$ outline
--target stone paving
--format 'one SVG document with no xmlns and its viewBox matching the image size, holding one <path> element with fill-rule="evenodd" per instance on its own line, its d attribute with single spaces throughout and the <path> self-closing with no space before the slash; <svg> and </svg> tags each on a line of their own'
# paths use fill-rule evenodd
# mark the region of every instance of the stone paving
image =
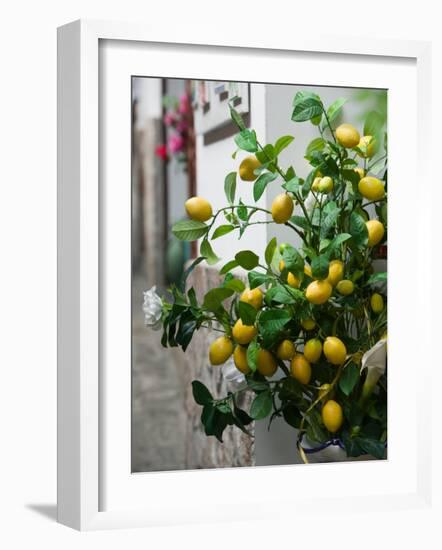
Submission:
<svg viewBox="0 0 442 550">
<path fill-rule="evenodd" d="M 138 273 L 134 278 L 132 298 L 133 312 L 133 333 L 132 352 L 133 356 L 132 393 L 132 472 L 175 470 L 185 469 L 185 446 L 186 428 L 184 412 L 185 383 L 180 374 L 184 368 L 181 353 L 161 347 L 161 331 L 154 331 L 145 327 L 142 310 L 143 292 L 146 288 L 146 279 Z"/>
</svg>

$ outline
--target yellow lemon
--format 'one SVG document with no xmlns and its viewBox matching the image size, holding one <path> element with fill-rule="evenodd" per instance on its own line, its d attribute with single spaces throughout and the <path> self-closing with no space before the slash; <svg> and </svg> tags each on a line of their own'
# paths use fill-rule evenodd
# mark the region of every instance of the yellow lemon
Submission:
<svg viewBox="0 0 442 550">
<path fill-rule="evenodd" d="M 304 318 L 301 322 L 301 326 L 307 331 L 310 331 L 314 329 L 316 325 L 316 323 L 313 319 L 309 318 L 305 319 Z"/>
<path fill-rule="evenodd" d="M 340 260 L 332 260 L 329 265 L 329 272 L 326 280 L 333 286 L 335 286 L 343 279 L 344 271 L 344 263 Z"/>
<path fill-rule="evenodd" d="M 370 299 L 370 303 L 372 311 L 377 314 L 381 313 L 383 311 L 384 307 L 384 301 L 382 296 L 378 293 L 373 293 Z"/>
<path fill-rule="evenodd" d="M 340 365 L 344 363 L 347 355 L 347 350 L 345 344 L 338 338 L 334 336 L 330 336 L 325 339 L 323 347 L 324 354 L 329 362 L 334 365 Z"/>
<path fill-rule="evenodd" d="M 352 148 L 358 145 L 360 140 L 360 135 L 358 131 L 357 131 L 355 127 L 349 124 L 341 124 L 336 130 L 336 136 L 337 140 L 343 147 L 348 148 Z"/>
<path fill-rule="evenodd" d="M 312 272 L 311 267 L 307 264 L 305 264 L 304 267 L 304 274 L 311 278 L 312 278 Z"/>
<path fill-rule="evenodd" d="M 278 345 L 277 352 L 276 354 L 279 359 L 284 360 L 288 360 L 292 359 L 292 358 L 296 352 L 296 349 L 295 344 L 291 341 L 287 339 L 285 339 Z"/>
<path fill-rule="evenodd" d="M 367 199 L 371 201 L 375 201 L 383 199 L 385 195 L 384 182 L 375 177 L 369 176 L 365 176 L 359 181 L 358 188 L 359 192 Z"/>
<path fill-rule="evenodd" d="M 269 377 L 274 375 L 277 369 L 277 363 L 273 355 L 269 351 L 261 348 L 258 352 L 256 361 L 257 367 L 258 372 L 265 376 Z"/>
<path fill-rule="evenodd" d="M 370 220 L 366 222 L 368 234 L 368 246 L 371 247 L 376 246 L 382 239 L 384 235 L 385 231 L 383 224 L 378 220 Z"/>
<path fill-rule="evenodd" d="M 352 294 L 354 290 L 354 283 L 350 280 L 346 279 L 339 281 L 336 287 L 337 291 L 343 296 L 347 296 Z"/>
<path fill-rule="evenodd" d="M 209 351 L 209 360 L 212 365 L 218 365 L 222 364 L 232 355 L 233 351 L 233 344 L 230 338 L 225 336 L 221 336 L 214 341 L 210 346 Z"/>
<path fill-rule="evenodd" d="M 253 289 L 245 289 L 240 297 L 240 301 L 244 302 L 249 304 L 258 310 L 262 307 L 263 301 L 263 292 L 258 288 Z"/>
<path fill-rule="evenodd" d="M 293 274 L 294 273 L 289 272 L 287 277 L 287 281 L 288 285 L 294 288 L 299 288 L 301 284 L 301 283 L 300 279 Z"/>
<path fill-rule="evenodd" d="M 206 221 L 213 216 L 212 208 L 211 204 L 205 199 L 201 197 L 190 197 L 185 203 L 185 209 L 189 217 L 193 220 L 202 222 Z"/>
<path fill-rule="evenodd" d="M 318 177 L 314 178 L 311 188 L 312 191 L 314 192 L 318 192 L 319 190 L 319 186 L 322 178 L 321 177 Z"/>
<path fill-rule="evenodd" d="M 284 224 L 289 220 L 292 215 L 294 207 L 294 203 L 290 196 L 286 193 L 281 193 L 275 197 L 272 203 L 271 209 L 272 217 L 275 222 L 279 224 Z"/>
<path fill-rule="evenodd" d="M 257 334 L 257 330 L 255 326 L 244 325 L 241 319 L 238 319 L 235 324 L 232 330 L 232 334 L 234 338 L 239 344 L 244 345 L 248 344 Z"/>
<path fill-rule="evenodd" d="M 237 345 L 234 350 L 233 355 L 234 363 L 238 370 L 244 374 L 248 374 L 251 370 L 248 365 L 247 358 L 247 349 L 239 345 Z"/>
<path fill-rule="evenodd" d="M 308 384 L 311 378 L 311 366 L 308 360 L 301 354 L 296 354 L 293 358 L 291 362 L 290 368 L 291 376 L 298 380 L 302 384 Z"/>
<path fill-rule="evenodd" d="M 244 159 L 240 164 L 239 168 L 239 172 L 240 178 L 244 181 L 254 181 L 258 176 L 254 174 L 254 170 L 255 170 L 261 166 L 260 162 L 254 155 L 250 155 Z"/>
<path fill-rule="evenodd" d="M 358 152 L 358 155 L 366 158 L 370 158 L 374 155 L 376 148 L 376 140 L 371 136 L 362 136 L 358 144 L 358 148 L 361 149 L 362 154 Z"/>
<path fill-rule="evenodd" d="M 334 183 L 332 178 L 328 176 L 326 176 L 321 179 L 319 184 L 318 189 L 321 193 L 328 193 L 332 191 L 334 186 Z"/>
<path fill-rule="evenodd" d="M 308 285 L 306 289 L 305 295 L 308 301 L 313 304 L 317 305 L 324 304 L 330 297 L 332 293 L 332 287 L 330 283 L 326 280 L 315 280 Z"/>
<path fill-rule="evenodd" d="M 322 352 L 322 344 L 320 340 L 316 338 L 314 338 L 307 341 L 304 346 L 304 355 L 307 360 L 311 363 L 316 363 L 320 359 Z"/>
<path fill-rule="evenodd" d="M 328 431 L 334 433 L 338 431 L 342 425 L 343 421 L 343 411 L 341 405 L 334 400 L 330 399 L 324 405 L 322 409 L 322 419 L 324 424 Z"/>
<path fill-rule="evenodd" d="M 358 175 L 361 180 L 365 175 L 365 170 L 363 168 L 359 167 L 358 167 L 353 170 L 358 174 Z"/>
<path fill-rule="evenodd" d="M 330 391 L 331 385 L 327 383 L 326 384 L 322 384 L 319 389 L 319 398 L 322 400 L 326 399 L 326 400 L 330 399 L 331 393 Z"/>
</svg>

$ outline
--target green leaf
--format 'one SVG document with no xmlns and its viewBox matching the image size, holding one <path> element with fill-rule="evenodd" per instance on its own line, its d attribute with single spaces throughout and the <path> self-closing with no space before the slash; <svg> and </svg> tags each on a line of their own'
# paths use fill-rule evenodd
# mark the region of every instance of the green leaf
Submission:
<svg viewBox="0 0 442 550">
<path fill-rule="evenodd" d="M 285 405 L 282 411 L 283 417 L 287 424 L 297 429 L 299 429 L 301 423 L 302 417 L 300 411 L 295 405 L 289 404 Z"/>
<path fill-rule="evenodd" d="M 223 287 L 226 288 L 233 290 L 235 292 L 243 292 L 245 288 L 245 284 L 239 279 L 232 278 L 227 281 L 224 282 Z"/>
<path fill-rule="evenodd" d="M 383 459 L 385 455 L 385 444 L 381 441 L 366 437 L 358 437 L 355 438 L 362 449 L 367 453 L 378 459 Z"/>
<path fill-rule="evenodd" d="M 343 105 L 348 101 L 344 98 L 339 98 L 333 102 L 329 107 L 327 110 L 327 115 L 330 123 L 332 123 L 337 117 L 342 109 Z"/>
<path fill-rule="evenodd" d="M 320 229 L 321 236 L 325 237 L 336 223 L 340 214 L 341 210 L 339 207 L 334 209 L 330 210 L 322 221 Z"/>
<path fill-rule="evenodd" d="M 233 121 L 238 127 L 240 130 L 244 130 L 246 127 L 244 122 L 241 116 L 237 110 L 232 106 L 231 102 L 235 100 L 237 98 L 235 97 L 231 99 L 229 103 L 230 115 Z"/>
<path fill-rule="evenodd" d="M 303 272 L 304 264 L 304 260 L 296 249 L 290 245 L 287 245 L 283 251 L 282 258 L 284 261 L 286 269 L 296 275 Z"/>
<path fill-rule="evenodd" d="M 340 245 L 341 245 L 352 237 L 349 233 L 340 233 L 332 240 L 330 244 L 327 248 L 327 254 L 330 256 L 336 253 L 339 249 Z"/>
<path fill-rule="evenodd" d="M 250 415 L 253 419 L 258 420 L 267 417 L 270 413 L 272 409 L 272 399 L 271 392 L 265 391 L 257 395 L 252 403 L 250 411 Z"/>
<path fill-rule="evenodd" d="M 323 254 L 314 258 L 311 263 L 312 274 L 314 278 L 324 279 L 328 276 L 329 268 L 329 260 L 327 255 Z"/>
<path fill-rule="evenodd" d="M 202 241 L 200 248 L 200 255 L 206 258 L 206 262 L 210 265 L 215 265 L 219 260 L 220 262 L 220 258 L 216 256 L 207 238 Z"/>
<path fill-rule="evenodd" d="M 180 282 L 179 287 L 183 292 L 184 290 L 187 279 L 192 272 L 198 264 L 205 260 L 205 258 L 201 256 L 200 256 L 192 262 L 192 264 L 187 268 L 182 277 Z"/>
<path fill-rule="evenodd" d="M 270 304 L 272 301 L 277 303 L 286 304 L 293 304 L 301 302 L 305 299 L 303 292 L 297 289 L 294 289 L 289 286 L 285 285 L 276 285 L 267 291 L 265 297 L 266 303 Z"/>
<path fill-rule="evenodd" d="M 219 309 L 223 301 L 231 296 L 235 292 L 231 289 L 227 288 L 215 288 L 208 291 L 204 297 L 203 308 L 214 312 Z"/>
<path fill-rule="evenodd" d="M 294 137 L 290 135 L 286 135 L 279 138 L 276 142 L 274 148 L 275 156 L 278 156 L 281 152 L 283 150 L 290 145 L 295 138 Z"/>
<path fill-rule="evenodd" d="M 173 233 L 178 239 L 186 241 L 193 241 L 205 235 L 208 231 L 209 227 L 205 223 L 193 220 L 182 220 L 173 225 L 172 230 Z"/>
<path fill-rule="evenodd" d="M 276 179 L 277 175 L 270 172 L 263 172 L 257 179 L 254 184 L 253 193 L 255 203 L 260 199 L 265 190 L 267 185 L 272 181 Z"/>
<path fill-rule="evenodd" d="M 257 145 L 256 134 L 254 130 L 244 129 L 240 133 L 236 135 L 234 139 L 237 146 L 241 149 L 250 152 L 256 152 L 258 149 Z"/>
<path fill-rule="evenodd" d="M 359 379 L 359 367 L 355 363 L 351 363 L 346 366 L 342 373 L 341 377 L 339 380 L 339 386 L 342 392 L 347 396 L 349 396 Z"/>
<path fill-rule="evenodd" d="M 249 285 L 250 289 L 253 289 L 258 287 L 264 284 L 270 280 L 270 279 L 265 273 L 261 273 L 256 271 L 250 271 L 248 274 Z"/>
<path fill-rule="evenodd" d="M 294 98 L 293 107 L 292 120 L 295 122 L 301 122 L 309 120 L 322 114 L 323 110 L 323 105 L 318 95 L 308 92 L 298 92 Z"/>
<path fill-rule="evenodd" d="M 261 313 L 258 320 L 260 332 L 263 338 L 263 343 L 264 347 L 272 344 L 284 327 L 292 318 L 290 312 L 285 309 L 268 309 Z"/>
<path fill-rule="evenodd" d="M 367 285 L 371 285 L 376 283 L 383 282 L 387 281 L 387 272 L 380 272 L 372 275 L 371 275 L 367 281 Z"/>
<path fill-rule="evenodd" d="M 256 340 L 257 339 L 253 339 L 247 348 L 247 353 L 246 355 L 249 368 L 254 372 L 257 370 L 257 366 L 256 361 L 257 361 L 257 357 L 260 347 Z"/>
<path fill-rule="evenodd" d="M 226 177 L 224 183 L 224 189 L 227 200 L 229 204 L 233 204 L 235 199 L 236 185 L 236 172 L 230 172 Z"/>
<path fill-rule="evenodd" d="M 235 255 L 235 259 L 240 267 L 246 270 L 251 270 L 255 268 L 259 263 L 259 257 L 253 252 L 249 250 L 239 252 Z"/>
<path fill-rule="evenodd" d="M 363 217 L 356 212 L 352 212 L 350 216 L 349 232 L 352 236 L 355 243 L 358 247 L 367 246 L 368 240 L 368 233 L 365 221 Z"/>
<path fill-rule="evenodd" d="M 316 151 L 322 151 L 324 148 L 326 143 L 324 139 L 320 137 L 319 137 L 312 140 L 307 147 L 305 154 L 306 158 L 310 158 L 313 152 Z"/>
<path fill-rule="evenodd" d="M 210 392 L 206 386 L 202 383 L 196 380 L 192 381 L 192 391 L 194 399 L 196 403 L 203 406 L 212 403 L 213 398 Z"/>
<path fill-rule="evenodd" d="M 365 136 L 370 135 L 379 140 L 380 134 L 383 124 L 383 119 L 381 115 L 376 111 L 372 111 L 367 114 L 365 121 L 363 132 Z"/>
<path fill-rule="evenodd" d="M 289 180 L 282 185 L 283 188 L 290 192 L 295 194 L 298 193 L 299 189 L 302 184 L 302 180 L 295 176 Z"/>
<path fill-rule="evenodd" d="M 263 150 L 261 150 L 257 151 L 255 156 L 259 160 L 261 164 L 266 166 L 273 171 L 274 171 L 271 167 L 272 162 L 275 158 L 275 152 L 274 148 L 272 144 L 268 144 L 264 146 Z"/>
<path fill-rule="evenodd" d="M 270 240 L 265 250 L 265 260 L 267 264 L 267 265 L 271 265 L 276 250 L 277 242 L 277 241 L 275 237 Z"/>
<path fill-rule="evenodd" d="M 225 225 L 221 225 L 217 227 L 212 236 L 212 240 L 216 239 L 229 233 L 235 229 L 234 225 L 226 224 Z"/>
<path fill-rule="evenodd" d="M 232 270 L 233 269 L 238 266 L 238 262 L 235 260 L 231 260 L 224 265 L 220 271 L 220 274 L 225 274 Z"/>
<path fill-rule="evenodd" d="M 242 202 L 240 198 L 239 205 L 236 210 L 236 212 L 239 218 L 243 221 L 247 221 L 248 217 L 248 209 Z"/>
<path fill-rule="evenodd" d="M 256 318 L 257 314 L 257 310 L 251 305 L 247 303 L 240 300 L 238 306 L 239 315 L 243 323 L 244 324 L 250 326 L 254 325 Z"/>
<path fill-rule="evenodd" d="M 310 226 L 306 218 L 302 216 L 297 216 L 297 215 L 291 217 L 290 221 L 294 224 L 303 229 L 306 230 L 310 229 Z"/>
</svg>

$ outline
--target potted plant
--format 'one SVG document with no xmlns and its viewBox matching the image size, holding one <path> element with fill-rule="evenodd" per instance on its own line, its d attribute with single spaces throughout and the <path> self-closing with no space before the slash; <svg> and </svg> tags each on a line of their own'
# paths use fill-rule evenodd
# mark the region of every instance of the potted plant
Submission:
<svg viewBox="0 0 442 550">
<path fill-rule="evenodd" d="M 248 433 L 248 425 L 254 420 L 268 419 L 269 424 L 278 415 L 297 431 L 298 450 L 305 462 L 317 452 L 334 449 L 349 458 L 369 455 L 379 459 L 385 457 L 387 436 L 387 390 L 386 359 L 387 339 L 386 272 L 374 272 L 373 261 L 387 234 L 387 143 L 381 119 L 374 112 L 367 115 L 362 136 L 352 124 L 334 125 L 345 101 L 340 98 L 327 108 L 316 93 L 298 92 L 294 98 L 292 120 L 296 123 L 313 123 L 318 129 L 318 137 L 307 146 L 306 156 L 311 168 L 305 180 L 298 176 L 293 166 L 281 167 L 278 160 L 279 154 L 293 142 L 293 136 L 282 136 L 273 144 L 261 144 L 254 130 L 246 128 L 241 116 L 230 103 L 231 117 L 239 129 L 234 139 L 238 149 L 247 153 L 236 171 L 225 177 L 226 206 L 213 213 L 211 203 L 201 197 L 192 197 L 185 204 L 189 219 L 175 224 L 172 232 L 185 242 L 201 239 L 200 254 L 186 271 L 181 285 L 172 287 L 170 300 L 146 294 L 145 305 L 148 323 L 163 326 L 163 346 L 181 346 L 185 351 L 196 330 L 209 326 L 217 331 L 208 351 L 208 358 L 214 369 L 232 358 L 241 380 L 223 399 L 214 399 L 209 389 L 199 381 L 193 381 L 193 396 L 202 409 L 201 419 L 206 434 L 222 440 L 223 430 L 231 424 Z M 278 243 L 274 237 L 267 245 L 262 259 L 252 250 L 242 250 L 220 268 L 220 285 L 210 289 L 199 303 L 194 288 L 186 288 L 186 279 L 196 265 L 204 261 L 211 265 L 220 261 L 212 246 L 214 240 L 235 232 L 240 236 L 258 223 L 284 224 L 293 231 L 293 242 Z M 253 184 L 254 204 L 246 204 L 236 198 L 237 178 Z M 256 205 L 270 181 L 281 187 L 269 210 Z M 242 392 L 253 392 L 250 410 L 241 410 L 237 405 L 237 395 Z"/>
</svg>

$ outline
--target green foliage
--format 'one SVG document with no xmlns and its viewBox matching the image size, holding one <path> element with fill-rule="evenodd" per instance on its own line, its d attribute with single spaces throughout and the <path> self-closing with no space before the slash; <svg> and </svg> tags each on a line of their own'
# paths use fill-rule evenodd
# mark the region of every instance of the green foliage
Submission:
<svg viewBox="0 0 442 550">
<path fill-rule="evenodd" d="M 366 374 L 360 370 L 362 355 L 378 341 L 387 329 L 387 310 L 376 316 L 370 308 L 370 296 L 376 290 L 386 294 L 387 274 L 372 271 L 379 247 L 368 247 L 367 219 L 377 217 L 387 229 L 387 199 L 366 208 L 368 202 L 358 191 L 359 175 L 354 168 L 362 168 L 371 176 L 379 173 L 388 188 L 388 175 L 386 137 L 386 109 L 378 102 L 358 121 L 346 121 L 355 125 L 362 135 L 373 135 L 377 146 L 373 159 L 361 159 L 354 150 L 343 148 L 335 138 L 334 128 L 338 125 L 346 101 L 339 97 L 326 108 L 318 94 L 303 91 L 296 94 L 293 103 L 292 120 L 297 123 L 308 121 L 317 128 L 318 134 L 307 146 L 305 157 L 309 165 L 305 179 L 297 175 L 294 166 L 281 166 L 278 156 L 294 142 L 294 136 L 284 135 L 272 143 L 261 145 L 254 130 L 247 128 L 242 117 L 230 102 L 230 115 L 239 130 L 234 139 L 237 149 L 255 155 L 261 164 L 255 171 L 252 204 L 246 204 L 238 195 L 242 185 L 233 171 L 225 177 L 224 188 L 227 204 L 206 223 L 190 220 L 180 221 L 171 229 L 179 239 L 190 241 L 201 239 L 200 254 L 187 269 L 179 286 L 170 288 L 171 298 L 162 297 L 163 345 L 186 349 L 197 329 L 211 326 L 231 337 L 236 320 L 257 328 L 257 334 L 246 347 L 247 363 L 251 371 L 245 378 L 244 386 L 220 399 L 215 399 L 210 390 L 197 380 L 192 383 L 195 402 L 202 407 L 201 420 L 205 433 L 222 441 L 224 430 L 233 426 L 250 435 L 249 423 L 266 418 L 269 428 L 275 418 L 279 417 L 314 443 L 324 443 L 332 437 L 325 427 L 321 415 L 323 403 L 318 397 L 322 384 L 331 385 L 331 397 L 342 406 L 344 417 L 343 426 L 332 436 L 341 439 L 349 458 L 367 454 L 380 458 L 384 458 L 387 435 L 387 375 L 383 375 L 368 397 L 362 393 Z M 221 281 L 200 298 L 193 286 L 185 293 L 186 279 L 203 260 L 212 265 L 219 261 L 210 241 L 229 235 L 238 239 L 256 223 L 273 223 L 269 212 L 256 205 L 271 182 L 291 195 L 296 206 L 285 230 L 293 230 L 293 239 L 279 246 L 275 237 L 267 244 L 262 262 L 254 250 L 242 250 L 220 268 Z M 299 354 L 308 339 L 317 338 L 321 341 L 334 334 L 346 344 L 348 357 L 344 365 L 337 367 L 330 364 L 323 354 L 312 367 L 312 378 L 306 386 L 290 375 L 289 363 L 278 358 L 275 351 L 284 339 L 294 342 Z M 344 263 L 344 278 L 354 282 L 353 294 L 344 296 L 334 287 L 330 299 L 322 304 L 309 303 L 305 291 L 313 279 L 327 279 L 330 263 L 335 258 Z M 257 370 L 257 356 L 262 348 L 271 353 L 279 367 L 270 381 Z M 260 288 L 265 297 L 259 310 L 239 299 L 246 286 L 245 276 L 251 290 Z M 326 193 L 311 187 L 317 176 L 333 178 L 333 188 Z M 243 391 L 253 394 L 249 411 L 238 408 L 237 398 Z M 304 325 L 307 319 L 315 320 L 311 326 Z"/>
</svg>

